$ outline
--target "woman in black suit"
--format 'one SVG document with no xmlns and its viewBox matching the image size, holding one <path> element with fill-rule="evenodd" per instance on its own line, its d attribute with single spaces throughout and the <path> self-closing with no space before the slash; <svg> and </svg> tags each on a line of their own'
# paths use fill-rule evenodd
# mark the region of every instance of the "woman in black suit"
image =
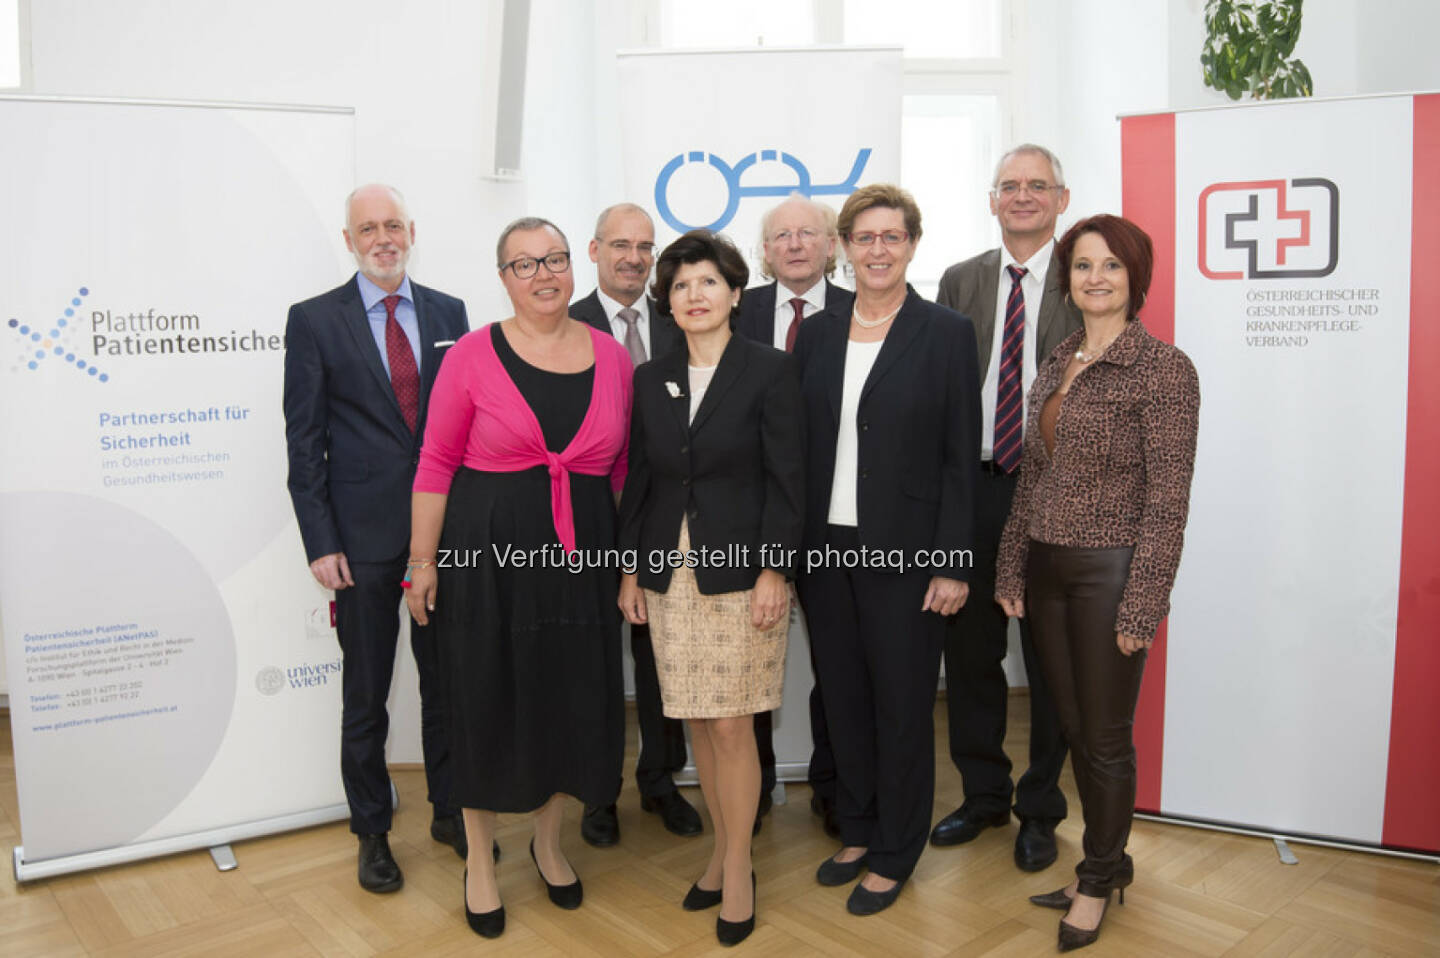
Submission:
<svg viewBox="0 0 1440 958">
<path fill-rule="evenodd" d="M 975 334 L 967 318 L 922 299 L 906 282 L 906 270 L 921 234 L 920 212 L 910 194 L 891 185 L 870 185 L 849 196 L 839 216 L 839 231 L 856 274 L 856 298 L 851 316 L 817 315 L 801 326 L 795 353 L 801 369 L 807 435 L 805 553 L 800 582 L 838 773 L 837 813 L 843 847 L 816 872 L 821 885 L 842 885 L 869 870 L 846 902 L 851 914 L 872 915 L 893 903 L 918 860 L 930 827 L 934 786 L 933 710 L 946 617 L 967 601 L 980 421 Z"/>
<path fill-rule="evenodd" d="M 803 469 L 799 380 L 791 356 L 731 334 L 730 322 L 749 275 L 742 256 L 726 238 L 699 229 L 677 239 L 658 258 L 653 297 L 685 332 L 687 347 L 636 368 L 628 472 L 621 503 L 620 547 L 637 551 L 637 570 L 623 577 L 619 602 L 631 624 L 649 623 L 665 715 L 689 721 L 693 753 L 716 838 L 711 860 L 682 903 L 688 911 L 721 905 L 716 934 L 722 944 L 737 944 L 753 930 L 755 910 L 750 840 L 758 804 L 760 773 L 752 715 L 780 706 L 789 604 L 788 579 L 793 578 L 802 522 Z"/>
</svg>

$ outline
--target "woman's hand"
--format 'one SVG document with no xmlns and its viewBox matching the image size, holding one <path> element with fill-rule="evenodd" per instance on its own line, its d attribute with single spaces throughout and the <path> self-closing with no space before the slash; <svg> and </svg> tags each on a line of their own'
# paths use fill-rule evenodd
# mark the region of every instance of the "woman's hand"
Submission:
<svg viewBox="0 0 1440 958">
<path fill-rule="evenodd" d="M 996 600 L 1000 605 L 1006 616 L 1012 618 L 1023 618 L 1025 615 L 1024 598 L 1010 598 L 997 596 Z"/>
<path fill-rule="evenodd" d="M 643 592 L 638 585 L 638 575 L 634 573 L 622 574 L 619 594 L 617 602 L 626 620 L 633 625 L 643 625 L 648 623 L 646 604 Z"/>
<path fill-rule="evenodd" d="M 758 630 L 767 630 L 775 626 L 788 611 L 789 601 L 788 585 L 783 575 L 772 569 L 764 569 L 760 573 L 750 595 L 751 625 Z"/>
<path fill-rule="evenodd" d="M 405 592 L 405 598 L 411 617 L 421 626 L 429 625 L 429 613 L 434 611 L 437 591 L 437 569 L 433 563 L 423 568 L 413 568 L 409 570 L 410 586 Z"/>
<path fill-rule="evenodd" d="M 922 611 L 933 611 L 943 616 L 953 614 L 963 607 L 968 596 L 968 584 L 959 580 L 935 575 L 930 581 Z"/>
<path fill-rule="evenodd" d="M 1117 646 L 1123 655 L 1129 656 L 1135 652 L 1149 649 L 1153 644 L 1153 638 L 1146 639 L 1117 632 Z"/>
</svg>

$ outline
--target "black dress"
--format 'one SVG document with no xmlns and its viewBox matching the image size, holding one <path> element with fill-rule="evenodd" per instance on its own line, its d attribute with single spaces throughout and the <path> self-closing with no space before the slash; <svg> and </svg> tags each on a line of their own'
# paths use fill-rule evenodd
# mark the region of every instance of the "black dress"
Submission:
<svg viewBox="0 0 1440 958">
<path fill-rule="evenodd" d="M 590 805 L 610 804 L 618 794 L 623 755 L 624 713 L 617 569 L 588 566 L 573 571 L 565 566 L 552 518 L 549 473 L 544 466 L 503 474 L 460 467 L 452 481 L 441 540 L 441 552 L 464 566 L 439 569 L 436 616 L 442 661 L 448 671 L 455 805 L 503 812 L 535 810 L 557 792 L 571 795 Z M 540 423 L 548 450 L 561 452 L 578 431 L 589 407 L 595 372 L 554 373 L 528 365 L 510 347 L 497 323 L 490 331 L 497 356 Z M 614 502 L 609 477 L 570 474 L 577 548 L 583 552 L 613 549 L 617 529 Z"/>
</svg>

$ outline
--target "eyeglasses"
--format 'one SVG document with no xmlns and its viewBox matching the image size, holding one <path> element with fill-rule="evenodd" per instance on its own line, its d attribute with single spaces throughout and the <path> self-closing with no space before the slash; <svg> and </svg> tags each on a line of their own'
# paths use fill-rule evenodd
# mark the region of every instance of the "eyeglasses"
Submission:
<svg viewBox="0 0 1440 958">
<path fill-rule="evenodd" d="M 849 234 L 848 240 L 852 245 L 868 247 L 873 245 L 878 238 L 884 245 L 891 247 L 901 245 L 908 241 L 910 237 L 909 231 L 893 230 L 888 230 L 881 232 L 862 232 Z"/>
<path fill-rule="evenodd" d="M 1032 195 L 1041 196 L 1050 191 L 1062 191 L 1066 188 L 1062 185 L 1053 185 L 1041 180 L 1033 180 L 1028 182 L 1008 181 L 1001 182 L 992 189 L 991 194 L 997 197 L 1015 197 L 1023 190 L 1027 191 Z"/>
<path fill-rule="evenodd" d="M 627 257 L 635 253 L 644 258 L 654 257 L 655 244 L 650 242 L 633 243 L 625 240 L 617 240 L 604 244 L 618 256 Z"/>
<path fill-rule="evenodd" d="M 783 230 L 770 235 L 770 242 L 787 245 L 794 239 L 798 239 L 803 245 L 812 245 L 820 239 L 820 232 L 812 228 L 802 228 L 796 231 L 788 230 Z"/>
<path fill-rule="evenodd" d="M 570 255 L 568 251 L 561 251 L 548 254 L 542 258 L 538 259 L 527 256 L 522 256 L 500 266 L 501 273 L 508 268 L 517 279 L 527 279 L 536 275 L 542 262 L 550 273 L 557 274 L 566 272 L 570 265 Z"/>
</svg>

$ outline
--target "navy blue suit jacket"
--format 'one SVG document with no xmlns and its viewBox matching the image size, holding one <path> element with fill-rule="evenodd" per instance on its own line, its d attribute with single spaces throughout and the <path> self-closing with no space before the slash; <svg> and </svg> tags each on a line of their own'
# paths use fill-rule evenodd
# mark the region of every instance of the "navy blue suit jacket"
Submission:
<svg viewBox="0 0 1440 958">
<path fill-rule="evenodd" d="M 911 288 L 891 327 L 860 393 L 856 424 L 858 432 L 858 536 L 865 549 L 901 550 L 908 565 L 918 551 L 940 550 L 947 554 L 945 564 L 931 564 L 932 574 L 970 582 L 969 566 L 949 563 L 951 550 L 974 549 L 974 494 L 978 478 L 980 415 L 975 336 L 970 319 L 923 299 Z M 805 545 L 810 549 L 825 545 L 836 457 L 850 322 L 827 312 L 808 319 L 801 325 L 794 352 L 801 369 L 806 439 Z"/>
<path fill-rule="evenodd" d="M 447 347 L 469 330 L 466 312 L 461 300 L 410 281 L 420 338 L 420 388 L 418 424 L 414 434 L 406 425 L 369 324 L 355 277 L 340 287 L 290 307 L 287 324 L 283 398 L 289 465 L 288 485 L 308 560 L 343 551 L 350 563 L 390 561 L 408 550 L 410 534 L 410 497 L 424 428 L 430 391 Z"/>
</svg>

